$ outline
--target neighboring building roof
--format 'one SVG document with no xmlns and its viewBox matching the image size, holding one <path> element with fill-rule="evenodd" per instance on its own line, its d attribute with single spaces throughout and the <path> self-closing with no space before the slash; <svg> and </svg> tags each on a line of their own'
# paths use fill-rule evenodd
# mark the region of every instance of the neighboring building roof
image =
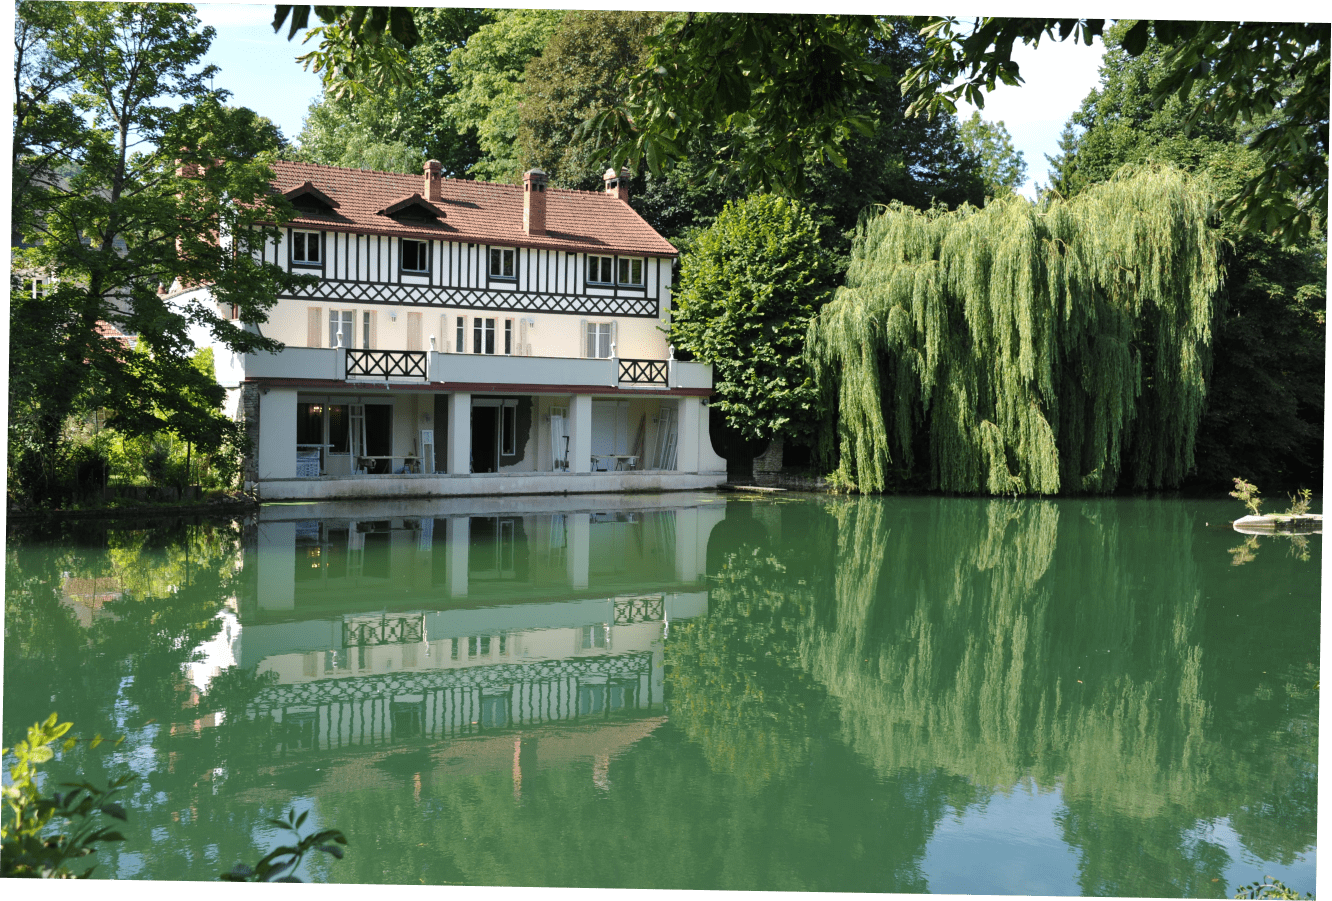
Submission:
<svg viewBox="0 0 1332 901">
<path fill-rule="evenodd" d="M 678 250 L 656 232 L 627 203 L 605 193 L 550 189 L 546 191 L 546 235 L 527 235 L 523 229 L 524 187 L 456 179 L 441 179 L 442 200 L 429 202 L 445 217 L 437 222 L 395 218 L 384 214 L 401 201 L 423 192 L 423 174 L 412 175 L 280 161 L 273 165 L 275 191 L 286 194 L 307 185 L 335 203 L 337 208 L 322 214 L 302 212 L 289 225 L 321 229 L 473 243 L 588 252 L 619 253 L 649 256 L 675 256 Z"/>
<path fill-rule="evenodd" d="M 123 332 L 116 326 L 103 320 L 98 320 L 96 324 L 96 332 L 100 337 L 110 339 L 117 341 L 127 348 L 130 349 L 134 348 L 138 340 L 137 336 L 129 335 Z"/>
</svg>

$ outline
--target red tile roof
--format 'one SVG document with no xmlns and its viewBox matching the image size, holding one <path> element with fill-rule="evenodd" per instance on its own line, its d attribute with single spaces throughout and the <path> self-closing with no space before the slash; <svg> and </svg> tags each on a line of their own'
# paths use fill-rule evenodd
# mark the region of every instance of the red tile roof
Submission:
<svg viewBox="0 0 1332 901">
<path fill-rule="evenodd" d="M 97 334 L 101 337 L 115 340 L 122 344 L 125 348 L 133 348 L 137 343 L 137 336 L 128 335 L 123 332 L 116 326 L 103 320 L 98 320 L 95 326 Z"/>
<path fill-rule="evenodd" d="M 675 256 L 678 250 L 658 234 L 625 202 L 604 193 L 549 188 L 546 192 L 546 236 L 527 235 L 523 229 L 523 186 L 442 178 L 442 199 L 432 204 L 445 212 L 442 222 L 400 221 L 380 213 L 410 195 L 423 192 L 423 176 L 280 161 L 273 163 L 274 189 L 283 194 L 308 183 L 338 204 L 337 208 L 325 214 L 303 212 L 289 224 L 294 226 L 425 239 L 588 252 L 620 253 L 649 256 Z"/>
</svg>

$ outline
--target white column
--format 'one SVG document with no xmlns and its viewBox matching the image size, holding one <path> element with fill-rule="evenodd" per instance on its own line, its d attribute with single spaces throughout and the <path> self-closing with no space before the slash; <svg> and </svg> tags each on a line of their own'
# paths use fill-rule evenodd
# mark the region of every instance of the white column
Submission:
<svg viewBox="0 0 1332 901">
<path fill-rule="evenodd" d="M 590 547 L 590 513 L 569 513 L 566 518 L 567 525 L 566 542 L 566 568 L 571 588 L 579 589 L 588 587 L 589 579 Z"/>
<path fill-rule="evenodd" d="M 260 387 L 260 430 L 257 467 L 259 480 L 293 478 L 296 474 L 296 454 L 297 394 L 295 389 L 270 387 Z"/>
<path fill-rule="evenodd" d="M 446 535 L 448 551 L 448 574 L 451 598 L 467 597 L 468 592 L 468 564 L 470 544 L 470 519 L 466 517 L 450 517 L 446 522 Z"/>
<path fill-rule="evenodd" d="M 276 610 L 285 611 L 294 609 L 295 554 L 295 522 L 290 522 L 260 523 L 257 530 L 257 599 L 259 609 L 266 611 Z"/>
<path fill-rule="evenodd" d="M 570 419 L 568 427 L 570 440 L 570 472 L 591 472 L 592 397 L 585 395 L 576 395 L 571 398 L 569 409 Z"/>
<path fill-rule="evenodd" d="M 699 452 L 700 434 L 699 425 L 701 405 L 698 397 L 688 396 L 679 399 L 678 416 L 677 472 L 695 473 L 699 471 Z"/>
<path fill-rule="evenodd" d="M 466 392 L 456 392 L 448 396 L 448 416 L 446 461 L 449 475 L 471 474 L 471 394 Z"/>
</svg>

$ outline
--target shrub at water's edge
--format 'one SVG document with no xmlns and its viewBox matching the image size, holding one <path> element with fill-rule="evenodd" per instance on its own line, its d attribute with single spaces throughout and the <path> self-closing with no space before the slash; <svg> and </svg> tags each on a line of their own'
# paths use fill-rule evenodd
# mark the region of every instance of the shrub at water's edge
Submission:
<svg viewBox="0 0 1332 901">
<path fill-rule="evenodd" d="M 54 712 L 45 721 L 29 727 L 26 739 L 13 747 L 15 762 L 3 791 L 5 810 L 0 829 L 0 878 L 89 878 L 97 864 L 76 873 L 75 862 L 94 854 L 101 843 L 124 841 L 124 835 L 104 823 L 107 817 L 122 821 L 128 820 L 124 806 L 110 799 L 137 777 L 128 774 L 118 777 L 104 790 L 86 782 L 61 783 L 68 791 L 45 795 L 38 784 L 39 766 L 55 758 L 57 741 L 65 752 L 72 749 L 81 739 L 66 736 L 73 723 L 60 721 Z M 319 850 L 341 860 L 346 839 L 338 829 L 328 829 L 301 836 L 308 812 L 296 813 L 293 808 L 284 819 L 268 818 L 268 824 L 290 832 L 296 837 L 296 844 L 279 846 L 253 866 L 240 863 L 218 878 L 233 882 L 300 882 L 294 874 L 308 853 Z M 94 748 L 104 740 L 98 734 L 87 743 Z M 0 750 L 6 756 L 11 749 Z"/>
</svg>

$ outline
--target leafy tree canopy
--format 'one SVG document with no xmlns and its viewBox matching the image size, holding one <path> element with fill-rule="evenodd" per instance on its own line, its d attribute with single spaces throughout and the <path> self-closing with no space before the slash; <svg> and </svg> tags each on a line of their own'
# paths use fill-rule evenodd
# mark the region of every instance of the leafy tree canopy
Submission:
<svg viewBox="0 0 1332 901">
<path fill-rule="evenodd" d="M 1244 232 L 1237 209 L 1217 220 L 1227 277 L 1220 301 L 1207 408 L 1198 435 L 1198 479 L 1210 485 L 1224 485 L 1239 472 L 1260 482 L 1295 485 L 1315 483 L 1321 474 L 1325 344 L 1326 260 L 1324 237 L 1317 229 L 1308 238 L 1285 246 L 1268 236 Z M 1223 197 L 1235 193 L 1264 166 L 1261 154 L 1245 142 L 1254 127 L 1209 121 L 1189 124 L 1189 111 L 1196 98 L 1172 96 L 1159 105 L 1150 102 L 1164 73 L 1167 49 L 1153 38 L 1135 58 L 1120 46 L 1135 23 L 1123 20 L 1107 31 L 1101 82 L 1072 117 L 1060 155 L 1052 160 L 1059 174 L 1055 186 L 1068 197 L 1112 176 L 1121 165 L 1160 161 L 1207 175 Z"/>
<path fill-rule="evenodd" d="M 458 127 L 474 134 L 481 156 L 469 171 L 473 177 L 494 181 L 515 181 L 523 169 L 523 161 L 519 158 L 518 137 L 525 71 L 529 62 L 539 55 L 564 18 L 563 10 L 498 10 L 494 21 L 479 28 L 463 46 L 450 53 L 448 60 L 456 89 L 447 102 L 446 109 Z"/>
<path fill-rule="evenodd" d="M 241 352 L 279 347 L 247 326 L 262 322 L 280 290 L 295 280 L 276 266 L 257 262 L 251 252 L 277 235 L 271 224 L 290 217 L 290 204 L 269 194 L 270 161 L 281 138 L 276 128 L 249 110 L 225 107 L 227 93 L 207 87 L 215 68 L 198 65 L 215 32 L 201 27 L 191 6 L 167 4 L 63 3 L 54 18 L 47 3 L 20 3 L 17 12 L 41 65 L 16 68 L 19 94 L 29 100 L 16 110 L 14 158 L 23 188 L 17 199 L 15 222 L 23 246 L 15 252 L 15 270 L 47 281 L 43 289 L 14 292 L 11 307 L 11 450 L 41 459 L 48 486 L 55 470 L 64 422 L 93 387 L 127 428 L 157 428 L 165 423 L 144 421 L 140 407 L 156 396 L 166 411 L 190 404 L 191 391 L 174 389 L 177 384 L 204 386 L 187 362 L 195 349 L 186 334 L 191 325 L 202 326 L 224 345 Z M 98 333 L 104 321 L 138 337 L 137 358 Z M 183 294 L 169 303 L 159 287 L 209 284 L 214 303 L 205 303 L 202 294 Z M 218 307 L 235 304 L 238 321 L 219 316 Z"/>
<path fill-rule="evenodd" d="M 1014 148 L 1011 138 L 1002 120 L 993 123 L 982 119 L 979 112 L 973 112 L 972 116 L 961 123 L 958 130 L 959 138 L 970 154 L 978 160 L 985 191 L 987 197 L 997 197 L 1016 192 L 1025 183 L 1027 168 L 1022 152 Z"/>
<path fill-rule="evenodd" d="M 320 99 L 310 106 L 293 159 L 330 165 L 418 173 L 424 159 L 439 159 L 447 176 L 463 177 L 480 156 L 475 135 L 455 122 L 448 105 L 458 87 L 451 75 L 450 54 L 462 47 L 477 29 L 495 19 L 492 10 L 445 8 L 418 8 L 411 11 L 422 38 L 410 51 L 404 51 L 405 76 L 376 90 L 348 90 L 339 95 L 336 84 L 331 82 Z"/>
<path fill-rule="evenodd" d="M 687 14 L 671 18 L 651 42 L 646 67 L 633 75 L 624 107 L 603 111 L 587 127 L 613 150 L 612 166 L 644 159 L 654 173 L 689 154 L 688 139 L 706 124 L 722 138 L 711 174 L 789 193 L 804 187 L 806 160 L 846 167 L 845 144 L 856 134 L 870 134 L 873 124 L 854 108 L 853 96 L 879 72 L 862 48 L 892 29 L 888 20 L 872 16 Z M 1191 121 L 1267 122 L 1251 139 L 1266 164 L 1225 202 L 1241 211 L 1244 231 L 1264 231 L 1294 241 L 1326 218 L 1328 193 L 1329 25 L 1320 23 L 1142 21 L 1126 34 L 1123 45 L 1129 56 L 1140 55 L 1152 33 L 1169 48 L 1165 75 L 1152 99 L 1189 95 L 1196 83 L 1208 84 L 1190 110 Z M 903 76 L 902 86 L 914 96 L 909 113 L 955 111 L 958 97 L 982 109 L 985 93 L 999 84 L 1021 84 L 1019 65 L 1010 58 L 1017 41 L 1036 47 L 1043 38 L 1093 40 L 1105 30 L 1106 19 L 983 18 L 915 17 L 907 20 L 926 40 L 924 61 Z M 320 51 L 337 72 L 393 68 L 403 57 L 389 33 L 409 47 L 416 40 L 382 14 L 378 21 L 358 7 L 317 7 L 323 20 L 343 29 L 336 40 L 327 37 Z M 275 31 L 292 11 L 304 28 L 310 7 L 278 6 Z M 299 29 L 294 18 L 289 38 Z"/>
<path fill-rule="evenodd" d="M 1185 120 L 1188 127 L 1235 124 L 1255 127 L 1247 141 L 1264 162 L 1223 203 L 1239 212 L 1238 225 L 1246 232 L 1263 231 L 1294 243 L 1326 220 L 1328 205 L 1329 78 L 1329 27 L 1328 23 L 1137 21 L 1123 32 L 1118 44 L 1126 56 L 1137 57 L 1152 45 L 1159 54 L 1158 74 L 1145 101 L 1158 106 L 1172 97 L 1188 101 Z M 915 94 L 912 111 L 955 111 L 958 97 L 983 108 L 985 94 L 999 83 L 1017 85 L 1022 82 L 1018 64 L 1010 57 L 1017 41 L 1035 47 L 1044 38 L 1063 40 L 1071 36 L 1089 44 L 1107 28 L 1104 19 L 978 18 L 917 18 L 926 40 L 926 58 L 902 83 Z"/>
<path fill-rule="evenodd" d="M 1191 468 L 1198 420 L 1202 412 L 1213 300 L 1221 278 L 1216 233 L 1206 225 L 1212 198 L 1208 186 L 1169 168 L 1120 173 L 1070 201 L 1052 201 L 1039 209 L 1017 195 L 999 199 L 982 209 L 919 212 L 895 205 L 862 227 L 844 287 L 811 324 L 805 351 L 828 411 L 836 411 L 837 426 L 822 429 L 823 453 L 831 459 L 838 439 L 842 473 L 865 492 L 913 482 L 944 491 L 1006 494 L 1113 491 L 1122 478 L 1136 488 L 1176 487 Z"/>
<path fill-rule="evenodd" d="M 754 195 L 743 201 L 728 204 L 712 227 L 701 233 L 682 259 L 670 334 L 673 344 L 699 360 L 714 364 L 714 404 L 746 439 L 766 440 L 778 435 L 807 436 L 814 423 L 816 396 L 801 353 L 806 325 L 832 293 L 832 269 L 811 216 L 800 203 L 772 195 Z"/>
<path fill-rule="evenodd" d="M 541 52 L 526 65 L 517 138 L 522 168 L 539 167 L 549 174 L 553 184 L 563 187 L 590 190 L 599 189 L 609 159 L 595 144 L 576 135 L 579 125 L 600 111 L 615 108 L 621 97 L 627 75 L 642 68 L 648 39 L 665 20 L 664 14 L 643 12 L 575 11 L 566 15 Z"/>
</svg>

